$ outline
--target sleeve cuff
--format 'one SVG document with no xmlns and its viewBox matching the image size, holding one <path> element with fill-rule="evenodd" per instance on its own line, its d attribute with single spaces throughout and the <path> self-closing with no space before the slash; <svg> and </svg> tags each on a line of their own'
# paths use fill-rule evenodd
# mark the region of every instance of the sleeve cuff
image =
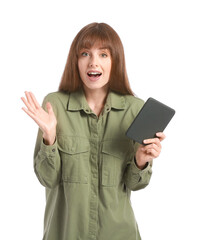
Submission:
<svg viewBox="0 0 198 240">
<path fill-rule="evenodd" d="M 48 145 L 44 144 L 44 142 L 42 139 L 41 144 L 41 151 L 44 153 L 52 155 L 56 153 L 57 151 L 57 141 L 56 139 L 53 145 Z"/>
<path fill-rule="evenodd" d="M 141 173 L 142 174 L 149 171 L 151 169 L 152 165 L 150 162 L 148 162 L 146 167 L 143 169 L 142 170 L 138 168 L 135 162 L 135 158 L 134 157 L 131 164 L 131 168 L 132 172 L 136 174 L 140 174 Z"/>
</svg>

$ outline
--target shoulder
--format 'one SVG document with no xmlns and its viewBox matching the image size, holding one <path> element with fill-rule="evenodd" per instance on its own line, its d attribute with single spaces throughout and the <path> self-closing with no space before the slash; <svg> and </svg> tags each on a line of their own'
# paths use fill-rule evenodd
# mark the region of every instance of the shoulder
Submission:
<svg viewBox="0 0 198 240">
<path fill-rule="evenodd" d="M 135 96 L 129 95 L 123 95 L 123 96 L 125 100 L 125 108 L 124 112 L 127 126 L 128 129 L 130 125 L 135 118 L 138 114 L 142 108 L 144 104 L 144 101 L 140 98 Z"/>
<path fill-rule="evenodd" d="M 143 107 L 144 103 L 145 102 L 141 99 L 135 96 L 129 95 L 124 95 L 125 102 L 126 108 L 127 109 L 129 109 L 134 112 L 139 112 L 139 110 Z"/>
<path fill-rule="evenodd" d="M 69 97 L 69 93 L 57 91 L 58 92 L 53 92 L 46 95 L 44 98 L 42 106 L 45 108 L 46 103 L 49 102 L 52 104 L 53 108 L 54 110 L 54 108 L 58 109 L 64 107 L 62 108 L 66 108 L 67 106 L 68 101 Z"/>
<path fill-rule="evenodd" d="M 128 104 L 132 105 L 130 104 L 135 105 L 143 105 L 144 103 L 144 101 L 140 98 L 135 96 L 129 95 L 124 95 L 125 100 L 126 104 Z"/>
<path fill-rule="evenodd" d="M 60 103 L 58 102 L 63 103 L 65 104 L 67 101 L 69 97 L 69 93 L 57 91 L 58 92 L 53 92 L 46 95 L 44 99 L 45 103 L 47 101 L 55 103 Z"/>
<path fill-rule="evenodd" d="M 127 113 L 128 114 L 134 118 L 135 118 L 143 106 L 144 105 L 144 101 L 140 98 L 135 96 L 129 95 L 123 95 L 123 96 L 125 100 L 125 110 Z"/>
</svg>

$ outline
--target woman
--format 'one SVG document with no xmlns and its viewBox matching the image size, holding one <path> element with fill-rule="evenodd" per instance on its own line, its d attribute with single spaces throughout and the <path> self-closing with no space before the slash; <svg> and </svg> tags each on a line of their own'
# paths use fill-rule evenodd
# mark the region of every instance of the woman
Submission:
<svg viewBox="0 0 198 240">
<path fill-rule="evenodd" d="M 143 188 L 148 185 L 151 175 L 152 160 L 160 155 L 161 147 L 161 142 L 166 136 L 162 133 L 158 133 L 156 138 L 144 140 L 147 145 L 139 145 L 126 137 L 125 132 L 143 105 L 143 101 L 135 97 L 130 87 L 125 67 L 124 50 L 120 39 L 116 32 L 108 25 L 103 23 L 93 23 L 84 27 L 77 35 L 72 43 L 58 92 L 52 93 L 46 96 L 41 108 L 32 92 L 26 92 L 26 97 L 22 99 L 27 108 L 22 109 L 40 126 L 34 154 L 34 168 L 37 176 L 42 185 L 46 187 L 46 205 L 44 223 L 44 240 L 86 240 L 90 239 L 105 240 L 137 240 L 141 239 L 130 201 L 131 190 L 135 191 Z"/>
</svg>

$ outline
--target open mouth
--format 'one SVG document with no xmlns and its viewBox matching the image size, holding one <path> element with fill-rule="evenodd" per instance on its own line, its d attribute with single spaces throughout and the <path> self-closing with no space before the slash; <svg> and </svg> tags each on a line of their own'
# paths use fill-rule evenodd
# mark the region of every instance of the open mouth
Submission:
<svg viewBox="0 0 198 240">
<path fill-rule="evenodd" d="M 103 74 L 99 72 L 91 72 L 91 71 L 86 74 L 90 77 L 96 78 L 101 76 Z"/>
</svg>

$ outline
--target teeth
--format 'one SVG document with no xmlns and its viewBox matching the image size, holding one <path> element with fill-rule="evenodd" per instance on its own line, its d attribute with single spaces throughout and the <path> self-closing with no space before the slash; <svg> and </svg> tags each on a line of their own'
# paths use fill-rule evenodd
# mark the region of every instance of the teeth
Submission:
<svg viewBox="0 0 198 240">
<path fill-rule="evenodd" d="M 97 75 L 102 73 L 96 72 L 89 72 L 88 74 Z"/>
</svg>

